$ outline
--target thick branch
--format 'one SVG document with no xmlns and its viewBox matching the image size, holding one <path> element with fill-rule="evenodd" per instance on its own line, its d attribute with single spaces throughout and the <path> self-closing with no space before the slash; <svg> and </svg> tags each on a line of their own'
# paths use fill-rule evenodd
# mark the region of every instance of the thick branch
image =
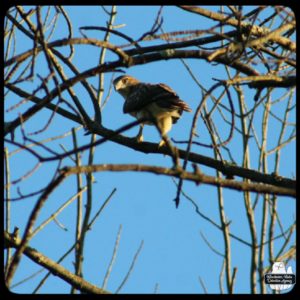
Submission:
<svg viewBox="0 0 300 300">
<path fill-rule="evenodd" d="M 70 284 L 79 290 L 86 293 L 99 294 L 110 294 L 109 292 L 90 283 L 86 281 L 82 278 L 75 275 L 52 260 L 42 254 L 35 249 L 27 246 L 24 250 L 24 254 L 33 261 L 38 264 L 44 267 L 48 270 L 55 276 L 57 276 Z M 10 236 L 7 232 L 4 232 L 4 239 L 5 247 L 19 248 L 21 244 L 21 240 L 18 238 Z"/>
<path fill-rule="evenodd" d="M 166 49 L 165 45 L 161 45 L 156 47 L 156 52 L 145 54 L 143 52 L 143 47 L 136 51 L 140 54 L 133 57 L 131 57 L 125 52 L 121 52 L 119 60 L 110 62 L 96 67 L 83 72 L 80 80 L 96 75 L 102 72 L 109 71 L 118 67 L 125 67 L 144 64 L 151 62 L 172 59 L 185 58 L 206 59 L 209 63 L 209 58 L 212 53 L 211 51 L 199 50 L 180 50 Z M 239 71 L 248 75 L 260 75 L 257 71 L 247 65 L 239 61 L 233 61 L 229 58 L 223 56 L 219 56 L 214 60 L 217 62 L 231 67 Z M 33 50 L 29 50 L 8 60 L 5 64 L 6 67 L 13 63 L 20 62 L 24 60 L 33 54 Z M 92 39 L 89 43 L 89 39 L 82 40 L 78 38 L 71 39 L 73 43 L 78 42 L 99 46 L 100 48 L 103 42 Z M 53 47 L 64 46 L 68 44 L 68 38 L 63 40 L 59 40 L 46 45 L 50 48 Z M 118 46 L 111 45 L 110 49 L 119 50 Z M 41 47 L 37 47 L 36 51 L 41 51 Z"/>
<path fill-rule="evenodd" d="M 274 186 L 265 184 L 242 182 L 237 181 L 229 179 L 225 179 L 212 176 L 206 175 L 200 172 L 193 173 L 185 171 L 181 169 L 172 169 L 168 168 L 144 165 L 130 164 L 104 164 L 102 165 L 91 165 L 75 167 L 65 167 L 62 172 L 67 176 L 71 174 L 86 173 L 108 171 L 113 171 L 120 172 L 127 171 L 142 172 L 146 172 L 153 173 L 157 175 L 162 175 L 175 177 L 180 178 L 187 180 L 192 181 L 198 184 L 202 183 L 211 185 L 215 186 L 224 187 L 240 191 L 249 191 L 259 193 L 275 194 L 284 196 L 295 197 L 296 195 L 296 189 L 292 189 Z"/>
<path fill-rule="evenodd" d="M 296 86 L 296 76 L 286 76 L 266 75 L 262 75 L 260 76 L 256 76 L 238 77 L 230 80 L 224 81 L 229 85 L 237 84 L 241 83 L 246 84 L 251 88 L 266 88 L 270 87 L 285 88 L 290 88 Z"/>
</svg>

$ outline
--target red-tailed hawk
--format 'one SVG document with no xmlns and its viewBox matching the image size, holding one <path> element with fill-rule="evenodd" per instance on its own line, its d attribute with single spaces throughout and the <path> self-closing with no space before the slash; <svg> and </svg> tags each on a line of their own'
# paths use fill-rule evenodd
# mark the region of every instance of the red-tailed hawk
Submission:
<svg viewBox="0 0 300 300">
<path fill-rule="evenodd" d="M 170 87 L 162 83 L 156 84 L 143 83 L 132 77 L 127 75 L 123 75 L 116 78 L 113 82 L 115 90 L 123 96 L 125 100 L 123 108 L 123 112 L 129 114 L 138 119 L 145 119 L 148 121 L 141 123 L 139 132 L 136 139 L 140 142 L 143 141 L 143 137 L 142 133 L 144 124 L 152 125 L 156 124 L 159 128 L 163 137 L 171 130 L 172 124 L 176 123 L 181 116 L 183 111 L 191 112 L 191 110 L 187 104 L 182 100 L 179 97 Z M 165 143 L 162 139 L 158 146 L 160 147 Z"/>
</svg>

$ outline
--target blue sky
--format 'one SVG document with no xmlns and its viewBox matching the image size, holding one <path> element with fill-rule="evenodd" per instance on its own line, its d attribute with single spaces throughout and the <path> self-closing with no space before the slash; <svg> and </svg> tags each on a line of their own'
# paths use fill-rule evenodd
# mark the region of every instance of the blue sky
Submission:
<svg viewBox="0 0 300 300">
<path fill-rule="evenodd" d="M 96 213 L 113 189 L 118 189 L 88 234 L 85 246 L 83 273 L 85 279 L 97 285 L 101 285 L 111 256 L 119 227 L 122 223 L 122 230 L 117 258 L 106 289 L 114 292 L 121 283 L 142 240 L 144 244 L 131 276 L 121 292 L 126 293 L 153 293 L 158 283 L 158 293 L 203 293 L 198 276 L 203 280 L 209 293 L 219 293 L 219 276 L 222 265 L 222 258 L 211 251 L 201 237 L 201 231 L 214 248 L 223 253 L 224 247 L 222 232 L 197 215 L 191 202 L 182 196 L 179 208 L 175 209 L 174 200 L 177 188 L 171 178 L 149 174 L 131 173 L 94 173 L 96 182 L 93 186 L 93 200 L 92 217 Z M 189 105 L 194 111 L 202 98 L 201 92 L 179 59 L 157 62 L 130 68 L 125 72 L 146 82 L 164 82 L 173 88 Z M 65 231 L 52 222 L 33 238 L 29 245 L 56 261 L 74 242 L 76 204 L 74 200 L 57 218 L 69 230 Z M 154 154 L 144 154 L 107 141 L 95 151 L 94 164 L 113 163 L 130 163 L 173 167 L 170 157 Z M 119 31 L 136 39 L 151 28 L 159 8 L 155 6 L 119 6 L 117 10 L 115 25 L 125 24 Z M 230 231 L 250 242 L 250 236 L 242 194 L 224 189 L 225 213 L 231 222 Z M 194 14 L 190 14 L 175 7 L 164 7 L 163 12 L 165 32 L 181 30 L 207 29 L 216 24 Z M 220 224 L 216 189 L 206 185 L 197 186 L 189 182 L 184 182 L 183 191 L 197 203 L 201 212 Z M 79 28 L 83 26 L 105 26 L 107 17 L 100 6 L 65 6 L 72 23 L 74 37 L 80 37 Z M 238 267 L 235 292 L 248 294 L 250 286 L 249 280 L 250 248 L 232 239 L 232 267 Z M 132 116 L 122 114 L 123 98 L 113 91 L 102 113 L 103 125 L 111 129 L 116 129 L 132 121 Z M 76 192 L 76 177 L 70 177 L 50 197 L 41 212 L 36 225 L 38 225 Z M 215 83 L 211 78 L 227 79 L 223 66 L 210 64 L 202 60 L 185 60 L 203 86 L 208 89 Z M 30 177 L 20 184 L 21 191 L 25 194 L 43 187 L 51 177 L 58 163 L 46 163 Z M 84 71 L 97 65 L 100 49 L 92 46 L 78 45 L 72 61 L 80 71 Z M 37 198 L 32 198 L 11 203 L 11 228 L 18 227 L 22 231 Z M 11 157 L 12 180 L 18 178 L 31 169 L 36 160 L 24 151 Z M 39 140 L 65 133 L 78 125 L 57 115 L 47 130 L 32 138 Z M 292 178 L 295 174 L 295 140 L 290 145 L 284 148 L 281 154 L 280 175 Z M 278 210 L 284 230 L 293 223 L 295 216 L 295 199 L 280 197 L 278 201 Z M 188 139 L 193 114 L 186 113 L 168 135 L 178 140 Z M 70 287 L 52 275 L 42 288 L 40 293 L 69 293 Z M 24 125 L 26 132 L 36 131 L 46 123 L 51 114 L 49 110 L 43 110 Z M 24 257 L 14 279 L 14 284 L 41 268 Z M 74 89 L 87 112 L 92 116 L 93 112 L 92 104 L 81 84 L 75 84 Z M 229 146 L 237 163 L 241 163 L 242 155 L 241 136 L 236 133 Z M 277 142 L 279 126 L 275 119 L 270 117 L 270 129 L 268 133 L 268 149 L 272 149 Z M 31 293 L 41 279 L 40 275 L 12 290 L 18 293 Z M 16 54 L 21 53 L 33 46 L 20 32 L 16 37 L 17 45 Z M 51 41 L 67 37 L 66 24 L 61 17 Z M 62 140 L 52 141 L 51 148 L 61 153 L 60 143 L 70 150 L 72 146 L 72 139 L 70 135 Z M 196 129 L 201 142 L 210 143 L 206 127 L 200 118 Z M 146 126 L 144 130 L 144 140 L 154 142 L 160 141 L 155 128 Z M 30 102 L 5 115 L 5 121 L 10 121 L 30 107 Z M 257 168 L 258 154 L 253 138 L 250 144 L 252 169 Z M 43 75 L 48 72 L 43 56 L 39 55 L 37 60 L 38 74 Z M 253 107 L 255 91 L 245 88 L 247 108 Z M 223 137 L 228 135 L 229 129 L 221 119 L 215 121 Z M 194 152 L 213 157 L 211 149 L 193 145 Z M 84 130 L 80 129 L 77 134 L 79 144 L 84 145 L 90 141 L 90 136 L 84 136 Z M 257 225 L 261 223 L 261 208 L 263 199 L 259 198 L 255 216 Z M 20 100 L 10 93 L 5 104 L 5 110 Z M 72 271 L 74 258 L 72 253 L 61 265 Z M 30 90 L 38 85 L 38 80 L 31 83 L 23 83 L 19 87 Z M 113 74 L 107 73 L 105 77 L 105 98 Z M 274 106 L 274 113 L 280 115 L 286 103 L 282 102 Z M 101 39 L 104 34 L 97 32 L 85 32 L 88 36 Z M 262 108 L 255 117 L 254 124 L 259 126 L 262 115 Z M 215 175 L 214 170 L 201 165 L 201 170 L 210 175 Z M 116 55 L 107 51 L 106 61 L 116 60 Z M 120 38 L 112 36 L 110 42 L 114 44 L 124 43 Z M 134 137 L 139 129 L 135 128 L 124 134 Z M 98 76 L 87 80 L 97 88 Z M 280 90 L 273 93 L 274 100 L 287 91 Z M 82 162 L 87 165 L 88 153 L 82 153 Z M 269 160 L 269 171 L 273 172 L 273 155 Z M 290 115 L 290 122 L 295 122 L 295 109 Z M 12 186 L 12 198 L 17 196 L 16 186 Z M 74 165 L 70 159 L 66 159 L 63 165 Z M 16 133 L 16 139 L 21 139 L 19 128 Z M 68 76 L 74 76 L 66 67 L 65 71 Z M 278 251 L 283 241 L 275 243 Z M 162 41 L 144 42 L 151 45 Z M 16 148 L 8 145 L 10 153 Z M 237 98 L 234 102 L 238 111 Z M 69 53 L 67 46 L 63 53 Z M 218 7 L 208 7 L 214 11 Z M 262 134 L 258 129 L 258 139 Z M 293 271 L 296 265 L 292 261 Z M 254 9 L 248 6 L 245 10 Z M 224 159 L 228 158 L 224 151 Z M 66 91 L 63 96 L 68 97 Z"/>
</svg>

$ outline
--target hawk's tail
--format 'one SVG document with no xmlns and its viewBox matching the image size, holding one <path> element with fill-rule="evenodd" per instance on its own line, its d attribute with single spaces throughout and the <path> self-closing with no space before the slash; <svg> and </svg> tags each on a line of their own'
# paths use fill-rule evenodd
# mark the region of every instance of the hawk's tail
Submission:
<svg viewBox="0 0 300 300">
<path fill-rule="evenodd" d="M 184 111 L 188 112 L 192 112 L 191 108 L 189 107 L 187 103 L 180 99 L 179 98 L 176 102 L 176 106 L 177 106 L 183 110 Z"/>
</svg>

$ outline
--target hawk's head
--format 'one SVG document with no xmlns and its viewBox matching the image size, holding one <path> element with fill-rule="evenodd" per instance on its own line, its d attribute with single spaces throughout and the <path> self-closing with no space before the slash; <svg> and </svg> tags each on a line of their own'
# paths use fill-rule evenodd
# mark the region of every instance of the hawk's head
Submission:
<svg viewBox="0 0 300 300">
<path fill-rule="evenodd" d="M 141 82 L 139 81 L 133 77 L 132 77 L 128 75 L 123 75 L 121 76 L 120 76 L 115 79 L 114 79 L 113 83 L 115 90 L 121 94 L 122 96 L 126 96 L 130 91 L 132 87 Z"/>
</svg>

